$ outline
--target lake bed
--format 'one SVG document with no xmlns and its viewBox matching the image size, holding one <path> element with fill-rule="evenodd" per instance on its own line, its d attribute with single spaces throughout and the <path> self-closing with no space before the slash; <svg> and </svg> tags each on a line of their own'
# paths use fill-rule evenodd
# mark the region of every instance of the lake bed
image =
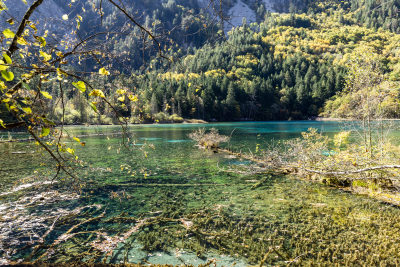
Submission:
<svg viewBox="0 0 400 267">
<path fill-rule="evenodd" d="M 1 173 L 0 188 L 9 194 L 0 195 L 0 217 L 3 225 L 12 221 L 34 225 L 30 228 L 32 241 L 39 240 L 54 223 L 54 229 L 44 238 L 44 244 L 57 244 L 51 254 L 39 249 L 31 260 L 39 258 L 51 262 L 88 262 L 174 264 L 205 264 L 213 260 L 219 266 L 244 266 L 258 264 L 263 260 L 266 265 L 285 265 L 289 263 L 303 265 L 327 264 L 354 265 L 399 264 L 400 242 L 400 209 L 366 197 L 353 195 L 333 188 L 287 176 L 274 176 L 260 187 L 252 190 L 252 185 L 264 178 L 263 174 L 247 175 L 225 171 L 233 166 L 250 163 L 195 148 L 195 143 L 188 138 L 188 134 L 199 127 L 216 128 L 223 134 L 232 136 L 230 143 L 225 145 L 236 151 L 255 152 L 257 143 L 261 149 L 271 143 L 298 137 L 309 128 L 317 128 L 329 136 L 347 127 L 344 122 L 326 122 L 301 121 L 297 122 L 243 122 L 239 123 L 143 125 L 128 127 L 130 138 L 126 147 L 121 145 L 121 128 L 117 126 L 66 127 L 67 131 L 87 143 L 84 147 L 71 142 L 83 164 L 77 171 L 83 181 L 81 194 L 66 193 L 65 188 L 53 185 L 46 194 L 33 185 L 39 176 L 48 182 L 54 172 L 52 162 L 31 143 L 14 143 L 0 144 L 1 158 Z M 16 229 L 3 228 L 0 255 L 6 261 L 26 259 L 32 250 L 25 235 Z M 62 242 L 56 243 L 73 225 L 79 225 L 70 233 L 80 233 Z M 32 203 L 22 197 L 31 196 L 33 200 L 38 193 L 43 194 Z M 32 186 L 11 191 L 22 184 L 28 183 Z M 20 151 L 20 155 L 11 152 Z"/>
</svg>

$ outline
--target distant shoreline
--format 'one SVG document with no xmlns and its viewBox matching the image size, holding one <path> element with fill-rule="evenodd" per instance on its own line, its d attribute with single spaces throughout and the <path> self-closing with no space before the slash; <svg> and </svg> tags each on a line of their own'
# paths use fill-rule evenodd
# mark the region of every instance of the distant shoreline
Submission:
<svg viewBox="0 0 400 267">
<path fill-rule="evenodd" d="M 317 117 L 316 119 L 315 117 L 315 121 L 358 121 L 355 119 L 339 118 L 320 117 Z M 386 118 L 381 119 L 384 121 L 400 121 L 400 119 Z M 377 121 L 375 120 L 370 120 L 373 121 Z"/>
<path fill-rule="evenodd" d="M 336 118 L 322 117 L 318 117 L 313 120 L 318 121 L 352 121 L 352 119 L 340 118 Z"/>
</svg>

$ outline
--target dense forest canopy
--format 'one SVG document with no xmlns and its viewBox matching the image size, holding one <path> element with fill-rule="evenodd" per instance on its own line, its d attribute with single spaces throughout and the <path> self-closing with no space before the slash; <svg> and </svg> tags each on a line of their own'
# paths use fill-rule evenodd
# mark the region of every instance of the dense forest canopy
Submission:
<svg viewBox="0 0 400 267">
<path fill-rule="evenodd" d="M 48 1 L 34 18 L 45 25 L 54 25 L 54 38 L 47 40 L 50 44 L 63 36 L 63 42 L 74 42 L 99 34 L 85 43 L 103 51 L 96 57 L 70 59 L 71 67 L 75 72 L 86 73 L 86 78 L 96 87 L 102 87 L 105 95 L 122 115 L 132 122 L 182 121 L 182 117 L 221 121 L 242 120 L 270 120 L 309 119 L 320 115 L 342 117 L 344 113 L 334 111 L 349 108 L 340 107 L 346 98 L 344 81 L 351 58 L 364 50 L 375 54 L 381 63 L 382 75 L 391 80 L 394 89 L 386 100 L 386 117 L 398 117 L 398 90 L 395 83 L 399 78 L 400 66 L 397 59 L 398 29 L 398 1 L 379 2 L 375 1 L 290 1 L 272 2 L 275 10 L 286 13 L 270 13 L 265 7 L 264 1 L 243 1 L 255 10 L 258 23 L 249 23 L 243 20 L 243 26 L 234 28 L 226 35 L 224 31 L 224 19 L 230 15 L 227 11 L 236 1 L 222 1 L 222 7 L 213 2 L 173 0 L 164 1 L 154 0 L 127 1 L 124 6 L 153 36 L 146 35 L 139 27 L 131 27 L 132 23 L 114 6 L 106 1 Z M 97 103 L 97 111 L 87 104 L 88 92 L 83 94 L 72 85 L 66 84 L 62 94 L 65 98 L 65 122 L 70 124 L 83 123 L 112 123 L 117 121 L 115 110 L 102 102 Z M 60 90 L 54 81 L 41 85 L 53 98 L 43 100 L 48 118 L 60 123 L 62 112 Z M 9 13 L 2 13 L 3 18 L 14 12 L 17 20 L 23 15 L 24 3 L 9 6 Z M 102 66 L 107 67 L 111 74 L 100 79 L 88 73 L 95 72 Z M 5 122 L 14 121 L 2 103 L 0 117 Z M 55 11 L 57 16 L 67 15 L 67 20 L 42 16 L 51 9 Z M 3 21 L 1 26 L 15 29 L 14 19 L 7 22 Z M 15 58 L 21 64 L 30 64 L 30 58 Z M 79 24 L 76 31 L 69 30 Z M 36 86 L 37 81 L 33 80 L 31 85 Z M 2 38 L 5 46 L 7 38 Z M 153 37 L 158 41 L 156 46 Z"/>
<path fill-rule="evenodd" d="M 147 75 L 148 79 L 140 79 L 146 84 L 139 86 L 144 91 L 143 95 L 149 106 L 156 106 L 159 111 L 164 100 L 175 110 L 179 106 L 183 116 L 192 116 L 206 119 L 227 120 L 249 119 L 253 120 L 294 119 L 302 119 L 317 116 L 322 112 L 325 102 L 337 93 L 344 89 L 344 79 L 350 59 L 362 51 L 369 51 L 375 55 L 381 63 L 381 68 L 389 75 L 391 80 L 398 80 L 396 72 L 398 61 L 395 48 L 399 40 L 396 34 L 383 30 L 378 31 L 357 25 L 355 20 L 352 25 L 341 24 L 341 12 L 332 11 L 330 16 L 326 13 L 310 15 L 271 15 L 266 17 L 266 21 L 258 25 L 246 25 L 231 32 L 228 40 L 215 46 L 206 46 L 185 57 L 181 62 L 165 73 L 152 72 Z M 396 117 L 397 108 L 387 113 L 388 117 Z M 396 93 L 386 101 L 398 102 Z M 346 21 L 351 21 L 349 15 Z"/>
</svg>

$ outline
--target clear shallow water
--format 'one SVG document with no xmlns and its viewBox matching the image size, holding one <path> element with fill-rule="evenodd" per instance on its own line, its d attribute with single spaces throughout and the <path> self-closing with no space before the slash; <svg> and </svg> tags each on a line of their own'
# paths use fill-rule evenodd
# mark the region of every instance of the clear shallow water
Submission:
<svg viewBox="0 0 400 267">
<path fill-rule="evenodd" d="M 116 126 L 94 127 L 66 127 L 69 132 L 87 143 L 84 148 L 71 142 L 80 158 L 86 162 L 79 174 L 85 182 L 82 197 L 51 202 L 29 207 L 27 215 L 45 214 L 58 209 L 70 210 L 96 204 L 99 208 L 85 208 L 75 218 L 56 225 L 54 230 L 45 240 L 50 244 L 73 225 L 104 212 L 104 218 L 82 226 L 75 231 L 102 231 L 111 236 L 122 235 L 139 224 L 135 220 L 151 220 L 117 247 L 107 261 L 118 262 L 125 260 L 132 263 L 201 264 L 215 258 L 218 265 L 230 266 L 234 263 L 239 266 L 259 263 L 266 254 L 266 264 L 283 265 L 290 263 L 303 265 L 324 264 L 375 265 L 379 262 L 389 264 L 396 264 L 400 251 L 400 209 L 364 197 L 356 196 L 320 185 L 285 177 L 272 177 L 261 187 L 251 191 L 252 184 L 265 177 L 258 175 L 246 176 L 223 171 L 225 167 L 249 163 L 221 155 L 198 150 L 186 135 L 199 127 L 217 127 L 222 134 L 233 135 L 230 145 L 233 149 L 247 151 L 274 141 L 297 137 L 310 127 L 317 128 L 330 135 L 340 130 L 344 125 L 335 122 L 255 122 L 196 125 L 182 124 L 133 126 L 128 129 L 136 135 L 130 151 L 120 146 L 120 128 Z M 9 191 L 15 181 L 32 174 L 36 169 L 42 175 L 51 175 L 50 165 L 40 167 L 40 161 L 49 164 L 45 155 L 37 151 L 35 146 L 27 143 L 0 144 L 1 157 L 0 170 L 2 191 Z M 82 253 L 87 252 L 96 236 L 82 234 L 62 243 L 50 261 L 95 260 L 93 252 L 82 259 Z M 9 203 L 17 198 L 19 192 L 0 197 L 1 203 Z M 30 253 L 28 249 L 14 255 L 16 259 Z M 25 154 L 11 154 L 14 150 Z M 191 224 L 189 228 L 184 228 L 184 223 Z M 39 226 L 36 232 L 45 232 Z M 54 221 L 50 220 L 43 223 L 49 225 Z M 98 261 L 104 259 L 99 254 Z M 29 194 L 30 190 L 20 191 Z"/>
</svg>

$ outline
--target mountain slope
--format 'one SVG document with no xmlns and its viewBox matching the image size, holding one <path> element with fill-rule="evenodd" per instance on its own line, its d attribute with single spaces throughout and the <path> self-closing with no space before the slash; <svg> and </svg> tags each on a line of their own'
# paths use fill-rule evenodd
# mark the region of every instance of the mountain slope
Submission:
<svg viewBox="0 0 400 267">
<path fill-rule="evenodd" d="M 213 46 L 207 45 L 195 51 L 194 55 L 188 55 L 167 72 L 155 71 L 137 79 L 134 83 L 140 89 L 142 103 L 147 113 L 155 111 L 176 112 L 184 117 L 191 117 L 209 120 L 244 120 L 303 119 L 315 117 L 319 115 L 327 100 L 345 88 L 344 81 L 350 59 L 361 53 L 372 53 L 378 60 L 385 75 L 395 81 L 398 77 L 398 65 L 396 45 L 400 42 L 400 35 L 386 31 L 376 31 L 363 26 L 359 26 L 355 20 L 349 25 L 351 14 L 346 15 L 343 23 L 339 10 L 329 16 L 325 14 L 301 15 L 273 15 L 257 28 L 246 25 L 232 32 L 228 40 Z M 392 117 L 396 116 L 399 103 L 396 99 L 398 87 L 394 87 L 393 95 L 383 101 L 395 109 L 386 113 Z"/>
</svg>

